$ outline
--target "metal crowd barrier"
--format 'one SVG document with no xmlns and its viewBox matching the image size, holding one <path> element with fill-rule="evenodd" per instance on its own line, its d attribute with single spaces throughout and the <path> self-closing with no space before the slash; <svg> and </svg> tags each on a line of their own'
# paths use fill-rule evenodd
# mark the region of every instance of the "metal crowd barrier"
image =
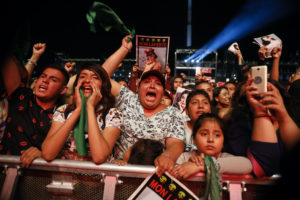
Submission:
<svg viewBox="0 0 300 200">
<path fill-rule="evenodd" d="M 51 162 L 48 162 L 40 158 L 35 160 L 29 168 L 22 168 L 19 160 L 20 156 L 14 156 L 0 155 L 0 170 L 4 173 L 0 174 L 1 200 L 22 199 L 34 200 L 35 199 L 101 199 L 107 200 L 120 199 L 127 199 L 138 187 L 143 181 L 147 177 L 154 173 L 155 169 L 153 166 L 132 165 L 120 166 L 108 163 L 97 165 L 92 162 L 86 161 L 62 160 L 58 159 Z M 267 177 L 258 179 L 249 174 L 241 176 L 223 175 L 223 199 L 255 199 L 262 198 L 280 176 Z M 182 182 L 199 197 L 203 194 L 205 185 L 205 174 L 199 172 L 198 174 Z"/>
</svg>

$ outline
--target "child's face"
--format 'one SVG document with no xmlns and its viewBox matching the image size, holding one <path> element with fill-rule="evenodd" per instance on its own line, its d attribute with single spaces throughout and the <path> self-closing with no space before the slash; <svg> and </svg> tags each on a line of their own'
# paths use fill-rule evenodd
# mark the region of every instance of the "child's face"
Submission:
<svg viewBox="0 0 300 200">
<path fill-rule="evenodd" d="M 172 100 L 166 95 L 165 95 L 162 97 L 161 104 L 168 105 L 168 106 L 172 104 Z"/>
<path fill-rule="evenodd" d="M 189 102 L 188 109 L 188 113 L 191 120 L 192 121 L 196 121 L 199 116 L 205 113 L 210 113 L 211 111 L 211 109 L 209 101 L 204 95 L 200 94 L 193 96 Z"/>
<path fill-rule="evenodd" d="M 197 147 L 199 152 L 212 156 L 217 157 L 218 155 L 221 151 L 223 147 L 224 137 L 222 130 L 218 123 L 213 119 L 208 119 L 204 121 L 202 125 L 198 130 L 195 137 L 194 141 Z"/>
</svg>

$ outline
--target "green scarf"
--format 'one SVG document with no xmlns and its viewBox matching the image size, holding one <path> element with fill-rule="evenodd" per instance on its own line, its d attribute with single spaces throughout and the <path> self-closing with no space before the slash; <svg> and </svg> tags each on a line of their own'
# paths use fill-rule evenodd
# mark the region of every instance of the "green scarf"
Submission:
<svg viewBox="0 0 300 200">
<path fill-rule="evenodd" d="M 135 34 L 135 30 L 134 28 L 130 31 L 119 17 L 110 7 L 103 3 L 95 1 L 86 15 L 87 20 L 90 25 L 90 31 L 92 32 L 96 32 L 95 22 L 98 21 L 99 25 L 104 28 L 104 30 L 108 32 L 109 31 L 113 28 L 123 33 L 128 34 L 130 34 L 134 39 Z"/>
<path fill-rule="evenodd" d="M 80 88 L 81 102 L 81 112 L 79 121 L 76 125 L 74 131 L 74 138 L 76 145 L 78 155 L 83 156 L 87 155 L 87 144 L 85 140 L 85 133 L 88 132 L 88 125 L 87 118 L 86 103 L 87 101 L 91 95 L 91 94 L 89 95 L 87 99 L 85 99 L 85 98 L 81 89 Z"/>
<path fill-rule="evenodd" d="M 201 200 L 205 200 L 209 199 L 216 200 L 220 200 L 222 199 L 221 194 L 221 187 L 219 181 L 222 178 L 220 177 L 219 176 L 217 170 L 216 170 L 214 162 L 211 156 L 206 155 L 204 159 L 205 165 L 206 184 L 205 189 L 204 195 L 199 199 Z"/>
</svg>

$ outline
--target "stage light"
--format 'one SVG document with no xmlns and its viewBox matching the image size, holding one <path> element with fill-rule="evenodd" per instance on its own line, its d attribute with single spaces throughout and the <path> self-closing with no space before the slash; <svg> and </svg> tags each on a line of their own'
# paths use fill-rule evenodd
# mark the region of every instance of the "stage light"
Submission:
<svg viewBox="0 0 300 200">
<path fill-rule="evenodd" d="M 253 32 L 258 30 L 267 25 L 283 17 L 292 11 L 294 8 L 290 1 L 276 0 L 248 0 L 240 12 L 221 32 L 186 60 L 201 60 L 205 57 L 212 52 L 217 50 L 222 47 L 240 39 Z"/>
</svg>

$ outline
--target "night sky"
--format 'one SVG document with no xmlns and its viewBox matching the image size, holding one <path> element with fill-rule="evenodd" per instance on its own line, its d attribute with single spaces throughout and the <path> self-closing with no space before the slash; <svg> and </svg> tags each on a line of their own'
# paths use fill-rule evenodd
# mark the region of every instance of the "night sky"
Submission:
<svg viewBox="0 0 300 200">
<path fill-rule="evenodd" d="M 72 58 L 103 58 L 108 56 L 119 47 L 124 34 L 113 30 L 109 32 L 105 32 L 99 25 L 96 33 L 90 32 L 88 23 L 85 16 L 93 1 L 76 1 L 71 3 L 59 1 L 50 1 L 45 2 L 41 2 L 16 4 L 12 3 L 7 8 L 8 13 L 6 18 L 1 18 L 4 21 L 10 20 L 18 25 L 23 24 L 29 24 L 30 35 L 32 44 L 39 42 L 43 42 L 47 43 L 47 52 L 62 52 Z M 171 36 L 170 51 L 170 59 L 174 58 L 174 51 L 178 48 L 186 48 L 187 0 L 178 1 L 162 0 L 154 0 L 150 1 L 101 1 L 112 8 L 119 16 L 129 29 L 135 28 L 138 35 Z M 192 17 L 192 48 L 198 49 L 217 34 L 235 17 L 242 7 L 248 1 L 244 0 L 238 1 L 229 0 L 225 1 L 199 1 L 193 0 Z M 257 55 L 257 48 L 252 42 L 253 38 L 267 34 L 274 33 L 280 37 L 283 41 L 283 54 L 282 58 L 287 59 L 299 49 L 299 39 L 296 39 L 300 36 L 299 23 L 300 18 L 299 9 L 294 9 L 286 16 L 259 30 L 249 34 L 236 42 L 238 42 L 245 57 L 251 58 Z M 134 51 L 127 56 L 133 59 L 135 56 Z M 294 1 L 284 1 L 291 2 L 294 8 L 298 6 Z M 228 45 L 222 49 L 219 49 L 220 54 Z M 19 20 L 12 20 L 12 17 L 13 17 Z M 13 28 L 18 26 L 11 25 Z"/>
</svg>

